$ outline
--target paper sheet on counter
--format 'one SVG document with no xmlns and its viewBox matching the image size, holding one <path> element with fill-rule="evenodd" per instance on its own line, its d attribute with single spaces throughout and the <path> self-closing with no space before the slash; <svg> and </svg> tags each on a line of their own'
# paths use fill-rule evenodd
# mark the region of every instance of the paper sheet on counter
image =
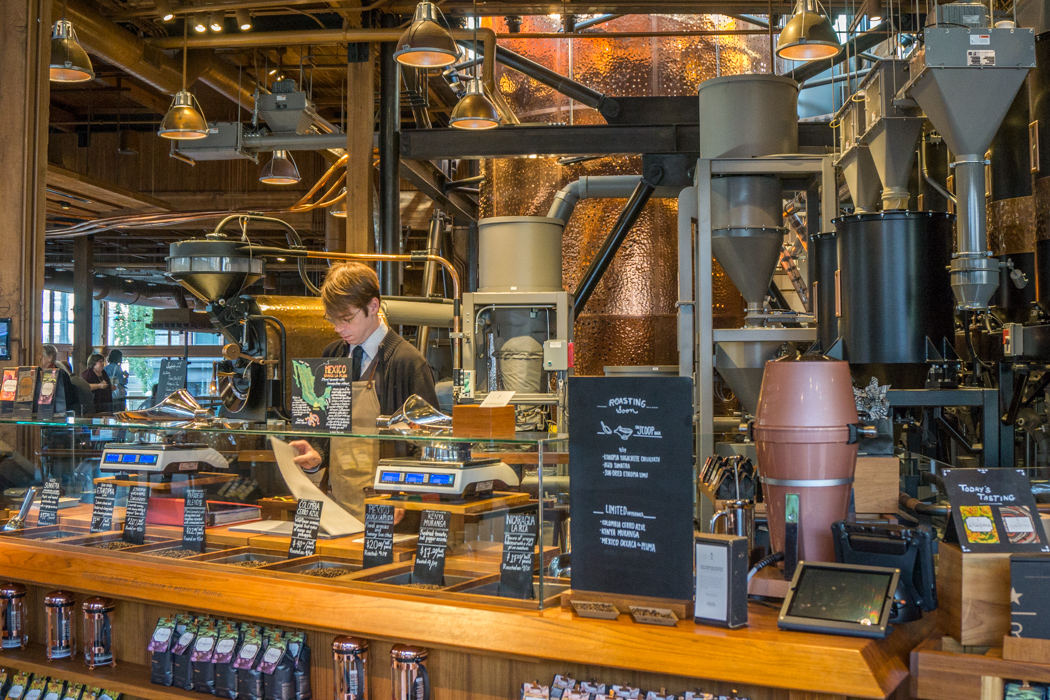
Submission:
<svg viewBox="0 0 1050 700">
<path fill-rule="evenodd" d="M 288 443 L 274 436 L 270 436 L 271 445 L 282 476 L 292 495 L 299 500 L 314 500 L 323 502 L 320 526 L 329 536 L 338 537 L 365 532 L 365 527 L 362 522 L 347 512 L 319 489 L 295 463 L 294 458 L 298 453 Z"/>
</svg>

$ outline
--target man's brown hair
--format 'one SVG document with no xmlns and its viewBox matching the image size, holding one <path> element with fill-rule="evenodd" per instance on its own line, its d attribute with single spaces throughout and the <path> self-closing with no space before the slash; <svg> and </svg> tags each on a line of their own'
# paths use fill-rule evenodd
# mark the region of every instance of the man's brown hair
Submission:
<svg viewBox="0 0 1050 700">
<path fill-rule="evenodd" d="M 372 299 L 381 299 L 378 278 L 374 270 L 369 266 L 356 262 L 347 262 L 333 265 L 328 272 L 322 287 L 321 294 L 326 314 L 331 318 L 347 317 L 361 309 L 368 315 L 367 306 Z"/>
</svg>

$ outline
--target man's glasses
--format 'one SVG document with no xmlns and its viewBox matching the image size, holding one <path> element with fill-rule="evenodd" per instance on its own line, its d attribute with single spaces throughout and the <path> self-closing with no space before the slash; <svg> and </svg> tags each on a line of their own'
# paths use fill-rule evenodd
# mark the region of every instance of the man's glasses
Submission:
<svg viewBox="0 0 1050 700">
<path fill-rule="evenodd" d="M 335 327 L 345 326 L 349 326 L 356 318 L 360 314 L 362 310 L 360 310 L 348 318 L 336 318 L 334 319 L 326 315 L 324 317 L 326 321 Z"/>
</svg>

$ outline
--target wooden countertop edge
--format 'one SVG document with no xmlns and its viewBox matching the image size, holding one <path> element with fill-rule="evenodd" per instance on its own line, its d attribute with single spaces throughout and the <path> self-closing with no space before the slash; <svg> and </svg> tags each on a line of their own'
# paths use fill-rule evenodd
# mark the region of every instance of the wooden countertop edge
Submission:
<svg viewBox="0 0 1050 700">
<path fill-rule="evenodd" d="M 684 621 L 674 628 L 637 625 L 623 618 L 615 621 L 583 620 L 557 608 L 537 612 L 424 600 L 278 576 L 236 571 L 218 564 L 196 563 L 192 567 L 138 555 L 85 552 L 62 544 L 47 548 L 28 543 L 4 542 L 0 544 L 0 569 L 4 575 L 30 584 L 61 587 L 139 601 L 306 628 L 355 634 L 374 639 L 400 641 L 513 658 L 554 660 L 812 692 L 885 699 L 908 677 L 908 652 L 928 634 L 929 624 L 916 623 L 883 641 L 778 631 L 775 611 L 752 604 L 750 627 L 725 631 Z"/>
</svg>

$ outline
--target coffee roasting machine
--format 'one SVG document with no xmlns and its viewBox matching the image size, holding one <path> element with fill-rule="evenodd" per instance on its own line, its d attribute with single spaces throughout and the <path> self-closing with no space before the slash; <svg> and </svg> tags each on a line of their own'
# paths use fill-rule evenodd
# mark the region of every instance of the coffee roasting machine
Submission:
<svg viewBox="0 0 1050 700">
<path fill-rule="evenodd" d="M 861 453 L 893 455 L 895 445 L 905 450 L 904 489 L 914 498 L 928 478 L 915 468 L 921 461 L 979 467 L 1047 466 L 1047 391 L 1050 381 L 1050 241 L 1043 241 L 1050 226 L 1050 35 L 993 21 L 986 4 L 952 3 L 938 6 L 910 47 L 894 46 L 848 92 L 832 123 L 836 136 L 835 155 L 799 153 L 795 115 L 796 84 L 788 78 L 765 75 L 730 76 L 706 80 L 700 87 L 700 150 L 693 184 L 679 196 L 680 375 L 695 377 L 696 456 L 739 454 L 757 460 L 750 436 L 766 360 L 806 352 L 848 361 L 854 386 L 887 386 L 888 418 L 877 422 L 877 440 L 861 442 Z M 791 254 L 795 236 L 803 242 L 808 314 L 778 310 L 769 277 Z M 716 259 L 748 303 L 744 329 L 714 328 L 712 259 Z M 740 402 L 734 419 L 715 415 L 716 372 Z M 842 174 L 851 202 L 840 202 L 836 174 Z"/>
</svg>

